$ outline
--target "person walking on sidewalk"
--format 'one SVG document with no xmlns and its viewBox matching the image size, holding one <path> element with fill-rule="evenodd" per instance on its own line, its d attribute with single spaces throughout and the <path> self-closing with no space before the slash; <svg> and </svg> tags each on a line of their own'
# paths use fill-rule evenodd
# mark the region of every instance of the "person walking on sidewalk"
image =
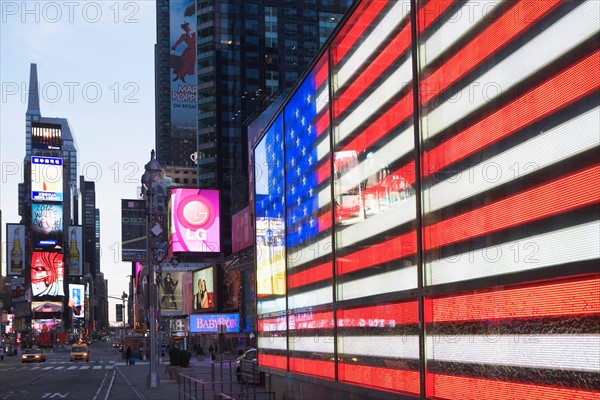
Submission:
<svg viewBox="0 0 600 400">
<path fill-rule="evenodd" d="M 0 343 L 0 360 L 3 361 L 4 361 L 5 352 L 4 345 Z"/>
<path fill-rule="evenodd" d="M 125 352 L 126 365 L 130 365 L 130 360 L 132 352 L 131 347 L 127 347 L 126 351 Z"/>
</svg>

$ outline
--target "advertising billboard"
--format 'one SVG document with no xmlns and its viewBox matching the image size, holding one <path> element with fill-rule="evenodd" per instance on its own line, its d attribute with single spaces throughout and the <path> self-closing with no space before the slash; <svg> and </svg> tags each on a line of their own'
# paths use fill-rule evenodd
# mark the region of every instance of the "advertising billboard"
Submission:
<svg viewBox="0 0 600 400">
<path fill-rule="evenodd" d="M 85 289 L 84 285 L 76 284 L 69 284 L 69 306 L 72 310 L 74 318 L 84 318 L 85 314 L 84 303 L 84 297 Z"/>
<path fill-rule="evenodd" d="M 31 122 L 31 145 L 33 149 L 50 150 L 60 150 L 62 143 L 61 125 L 55 124 L 36 122 Z"/>
<path fill-rule="evenodd" d="M 122 261 L 145 261 L 146 259 L 146 205 L 144 200 L 121 199 L 121 206 L 122 253 L 121 257 Z"/>
<path fill-rule="evenodd" d="M 23 271 L 23 265 L 25 257 L 25 229 L 24 225 L 14 224 L 6 224 L 6 239 L 7 275 L 20 275 Z"/>
<path fill-rule="evenodd" d="M 236 333 L 240 331 L 239 325 L 240 323 L 238 314 L 198 314 L 189 316 L 189 333 Z"/>
<path fill-rule="evenodd" d="M 34 297 L 51 296 L 64 296 L 64 291 L 63 286 L 64 277 L 63 254 L 54 252 L 36 252 L 32 252 L 31 273 L 31 284 L 32 294 Z"/>
<path fill-rule="evenodd" d="M 46 249 L 46 250 L 62 248 L 63 224 L 63 209 L 62 205 L 52 204 L 45 204 L 33 203 L 31 207 L 32 211 L 32 241 L 34 249 Z"/>
<path fill-rule="evenodd" d="M 170 252 L 220 252 L 220 227 L 219 190 L 193 189 L 173 189 L 170 201 Z"/>
<path fill-rule="evenodd" d="M 32 327 L 34 331 L 39 332 L 48 332 L 53 330 L 54 328 L 59 329 L 61 325 L 61 319 L 32 319 Z"/>
<path fill-rule="evenodd" d="M 194 299 L 193 284 L 193 275 L 190 271 L 190 273 L 184 273 L 182 277 L 182 285 L 183 307 L 183 314 L 187 315 L 192 312 L 192 304 Z"/>
<path fill-rule="evenodd" d="M 214 267 L 210 267 L 193 272 L 193 300 L 192 307 L 195 311 L 214 308 L 215 307 L 214 296 Z"/>
<path fill-rule="evenodd" d="M 182 289 L 183 285 L 183 272 L 173 271 L 163 272 L 162 281 L 159 285 L 159 294 L 161 313 L 166 316 L 171 315 L 179 315 L 182 313 L 183 305 L 183 293 Z"/>
<path fill-rule="evenodd" d="M 63 158 L 54 157 L 31 156 L 31 192 L 32 200 L 37 201 L 52 201 L 63 202 Z"/>
<path fill-rule="evenodd" d="M 51 313 L 62 312 L 63 306 L 61 302 L 43 301 L 33 301 L 31 304 L 32 308 L 32 312 L 37 313 Z"/>
<path fill-rule="evenodd" d="M 250 207 L 247 207 L 232 215 L 232 252 L 235 253 L 240 251 L 253 245 L 253 236 Z"/>
<path fill-rule="evenodd" d="M 239 307 L 240 295 L 239 293 L 240 289 L 240 270 L 228 271 L 225 269 L 223 273 L 223 277 L 222 288 L 221 293 L 223 301 L 223 309 L 236 309 Z"/>
<path fill-rule="evenodd" d="M 171 81 L 170 95 L 171 101 L 171 133 L 173 137 L 195 137 L 198 115 L 196 110 L 197 102 L 196 45 L 196 0 L 170 1 L 170 45 L 172 51 L 170 57 Z"/>
<path fill-rule="evenodd" d="M 80 249 L 83 249 L 82 232 L 82 226 L 71 226 L 69 229 L 69 237 L 68 258 L 67 262 L 68 268 L 68 272 L 69 276 L 82 276 L 82 264 L 83 256 Z"/>
</svg>

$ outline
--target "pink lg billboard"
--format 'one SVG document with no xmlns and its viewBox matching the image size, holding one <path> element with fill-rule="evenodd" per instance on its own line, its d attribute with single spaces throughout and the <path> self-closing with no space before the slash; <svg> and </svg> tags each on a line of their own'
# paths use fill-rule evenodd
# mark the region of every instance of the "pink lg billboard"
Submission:
<svg viewBox="0 0 600 400">
<path fill-rule="evenodd" d="M 173 189 L 171 196 L 170 233 L 170 252 L 220 252 L 219 190 L 193 189 Z"/>
</svg>

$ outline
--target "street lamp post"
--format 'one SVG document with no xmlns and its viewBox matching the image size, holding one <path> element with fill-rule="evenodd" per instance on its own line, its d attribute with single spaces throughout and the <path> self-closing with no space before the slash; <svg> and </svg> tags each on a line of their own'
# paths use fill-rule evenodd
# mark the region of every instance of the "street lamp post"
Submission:
<svg viewBox="0 0 600 400">
<path fill-rule="evenodd" d="M 155 184 L 159 177 L 161 170 L 161 166 L 155 158 L 155 151 L 151 150 L 151 160 L 145 165 L 145 172 L 142 177 L 142 193 L 145 197 L 147 206 L 147 235 L 146 258 L 148 269 L 148 299 L 149 339 L 150 361 L 150 369 L 146 384 L 147 388 L 159 388 L 159 383 L 157 372 L 156 325 L 156 316 L 157 290 L 155 286 L 154 265 L 151 249 L 151 223 L 153 220 L 153 193 Z"/>
<path fill-rule="evenodd" d="M 121 343 L 124 345 L 125 344 L 124 340 L 125 332 L 125 316 L 126 312 L 125 311 L 126 309 L 125 304 L 128 297 L 127 293 L 126 293 L 123 291 L 121 298 L 123 303 L 122 308 L 122 320 L 123 324 L 122 329 L 122 339 Z"/>
</svg>

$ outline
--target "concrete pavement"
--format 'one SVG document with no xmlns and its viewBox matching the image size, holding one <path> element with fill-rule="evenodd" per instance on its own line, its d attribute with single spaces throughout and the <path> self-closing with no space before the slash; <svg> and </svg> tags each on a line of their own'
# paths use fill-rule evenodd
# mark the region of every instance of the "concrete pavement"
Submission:
<svg viewBox="0 0 600 400">
<path fill-rule="evenodd" d="M 224 393 L 232 398 L 239 398 L 241 393 L 255 393 L 255 399 L 267 398 L 260 394 L 265 388 L 248 385 L 238 384 L 235 373 L 235 355 L 225 355 L 223 362 L 212 362 L 209 357 L 199 360 L 196 356 L 192 356 L 189 368 L 179 370 L 179 373 L 187 376 L 179 382 L 170 376 L 167 368 L 169 365 L 168 356 L 161 360 L 157 367 L 157 375 L 159 382 L 158 388 L 147 388 L 147 379 L 150 370 L 149 361 L 136 360 L 135 365 L 126 365 L 124 360 L 120 358 L 115 365 L 116 372 L 110 395 L 107 400 L 136 400 L 140 399 L 147 400 L 195 399 L 199 400 L 221 398 L 220 394 Z M 184 390 L 187 395 L 183 395 Z"/>
</svg>

